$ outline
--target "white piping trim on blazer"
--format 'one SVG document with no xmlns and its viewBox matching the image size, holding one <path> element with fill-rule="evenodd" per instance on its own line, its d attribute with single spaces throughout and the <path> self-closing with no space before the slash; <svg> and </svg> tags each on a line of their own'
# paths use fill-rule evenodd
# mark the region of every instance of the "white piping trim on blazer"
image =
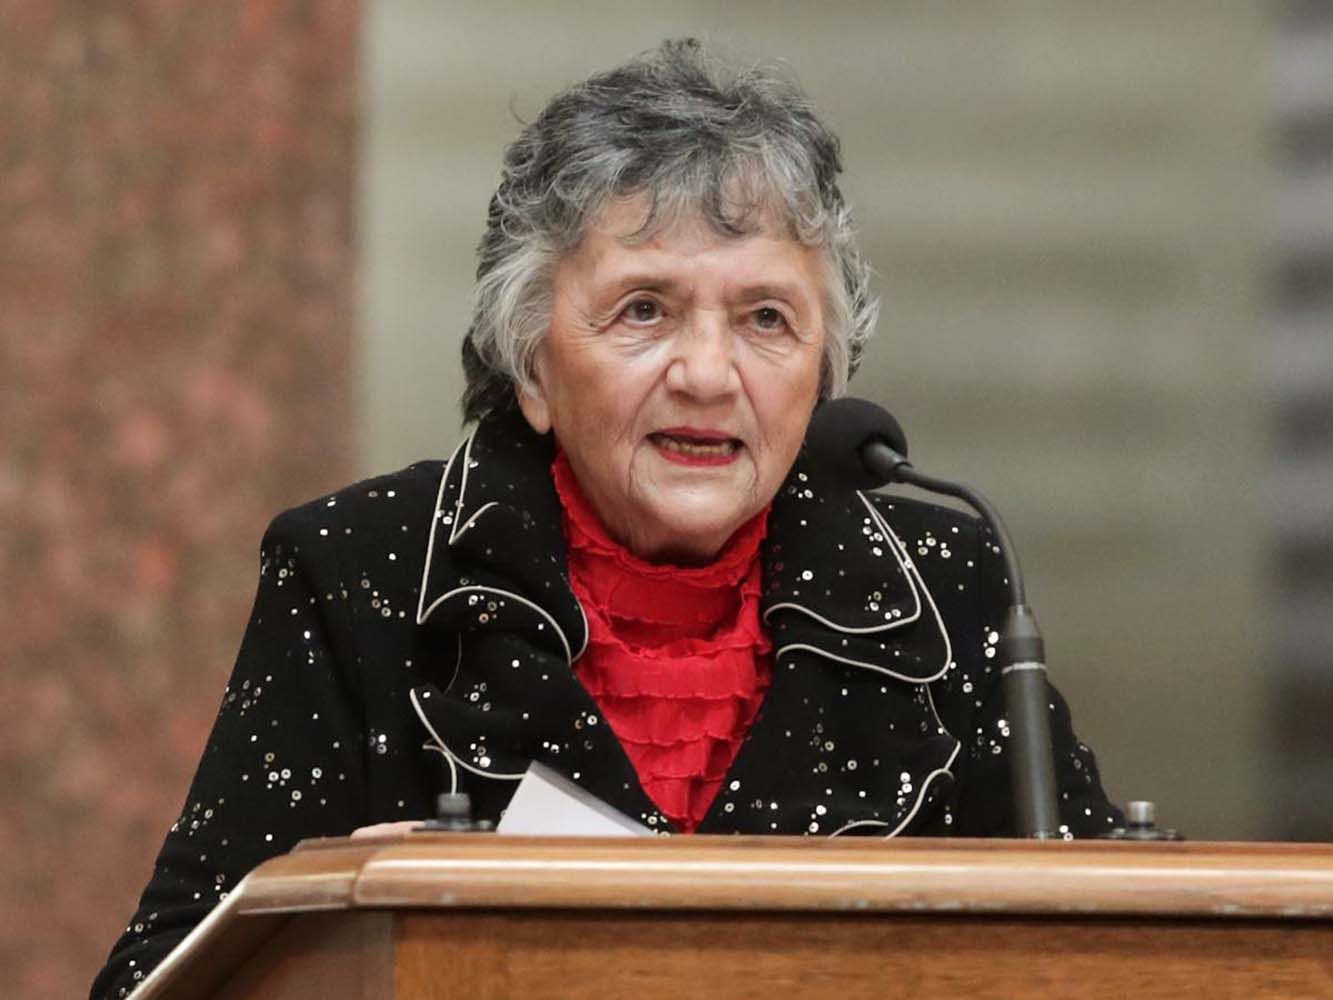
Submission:
<svg viewBox="0 0 1333 1000">
<path fill-rule="evenodd" d="M 416 620 L 418 625 L 423 624 L 429 614 L 423 608 L 427 592 L 427 586 L 435 542 L 445 490 L 454 462 L 458 456 L 470 443 L 472 437 L 475 433 L 475 429 L 465 440 L 459 444 L 451 455 L 442 474 L 435 504 L 431 517 L 431 525 L 422 576 Z"/>
<path fill-rule="evenodd" d="M 922 685 L 925 691 L 931 712 L 940 730 L 948 735 L 961 747 L 961 742 L 944 725 L 935 706 L 930 684 L 945 675 L 953 661 L 951 639 L 931 593 L 915 563 L 906 552 L 905 545 L 877 511 L 872 511 L 888 537 L 895 544 L 902 549 L 903 556 L 920 585 L 934 615 L 945 643 L 945 656 L 944 665 L 938 673 L 927 679 Z"/>
<path fill-rule="evenodd" d="M 472 592 L 481 592 L 502 595 L 527 605 L 539 613 L 552 627 L 563 645 L 567 660 L 567 665 L 572 665 L 575 659 L 566 636 L 554 618 L 539 605 L 518 594 L 506 590 L 480 585 L 467 585 L 450 591 L 442 595 L 434 601 L 421 617 L 423 623 L 441 603 L 457 595 Z"/>
<path fill-rule="evenodd" d="M 845 664 L 874 670 L 920 687 L 925 691 L 931 712 L 940 731 L 946 734 L 957 743 L 961 742 L 944 725 L 935 706 L 930 686 L 933 681 L 938 680 L 947 672 L 948 663 L 943 671 L 933 677 L 926 679 L 905 676 L 883 667 L 834 655 L 808 644 L 791 644 L 778 650 L 775 656 L 775 660 L 790 650 L 803 650 Z"/>
<path fill-rule="evenodd" d="M 425 715 L 415 691 L 409 691 L 409 696 L 415 711 L 419 719 L 436 742 L 439 748 L 451 762 L 451 774 L 453 785 L 452 790 L 456 789 L 456 774 L 453 770 L 454 763 L 468 771 L 482 777 L 498 780 L 519 781 L 524 777 L 524 773 L 512 774 L 485 771 L 469 764 L 451 751 L 431 724 Z"/>
<path fill-rule="evenodd" d="M 448 765 L 450 773 L 450 783 L 449 794 L 456 794 L 458 789 L 458 778 L 457 767 L 449 753 L 441 746 L 427 739 L 422 745 L 421 750 L 438 753 Z"/>
<path fill-rule="evenodd" d="M 453 522 L 448 545 L 452 546 L 463 533 L 474 525 L 478 517 L 491 507 L 496 505 L 494 501 L 484 504 L 469 517 L 464 524 L 461 520 L 468 481 L 468 474 L 471 466 L 470 449 L 474 439 L 476 430 L 464 441 L 465 448 L 463 456 L 462 477 L 458 492 L 458 498 L 455 505 Z"/>
<path fill-rule="evenodd" d="M 452 546 L 458 538 L 475 524 L 478 518 L 489 509 L 497 505 L 496 501 L 492 501 L 485 504 L 476 510 L 461 527 L 456 522 L 449 543 Z"/>
<path fill-rule="evenodd" d="M 832 661 L 851 666 L 867 669 L 887 675 L 895 679 L 913 684 L 924 684 L 940 678 L 947 670 L 947 662 L 944 669 L 931 677 L 925 678 L 904 675 L 877 664 L 842 657 L 812 645 L 804 643 L 794 643 L 778 648 L 775 653 L 775 661 L 790 651 L 806 651 Z"/>
<path fill-rule="evenodd" d="M 456 792 L 458 783 L 457 770 L 452 757 L 441 742 L 433 743 L 428 741 L 423 745 L 423 749 L 427 749 L 440 753 L 444 758 L 450 769 L 451 781 L 450 790 L 451 794 Z M 462 634 L 456 634 L 456 659 L 454 669 L 445 690 L 451 687 L 458 674 L 461 665 L 462 653 Z M 409 696 L 420 720 L 434 739 L 440 739 L 422 713 L 414 691 L 410 691 Z"/>
<path fill-rule="evenodd" d="M 946 674 L 953 659 L 950 636 L 931 593 L 915 564 L 906 554 L 905 546 L 862 493 L 858 493 L 869 508 L 873 517 L 885 536 L 886 542 L 903 568 L 904 575 L 917 598 L 919 616 L 920 594 L 924 593 L 945 644 L 944 662 L 937 672 L 925 678 L 904 676 L 888 668 L 873 663 L 845 658 L 808 644 L 791 644 L 778 648 L 775 653 L 775 659 L 790 650 L 804 650 L 840 663 L 870 669 L 906 681 L 916 683 L 928 683 L 939 679 Z M 789 603 L 770 607 L 770 612 L 779 607 L 788 607 L 801 611 L 836 631 L 852 634 L 880 631 L 914 620 L 916 616 L 899 620 L 886 626 L 864 629 L 841 628 L 797 604 Z"/>
<path fill-rule="evenodd" d="M 961 745 L 961 741 L 944 725 L 943 720 L 939 717 L 937 709 L 935 705 L 931 688 L 928 682 L 923 685 L 932 714 L 941 733 L 948 735 L 956 744 Z"/>
<path fill-rule="evenodd" d="M 590 637 L 590 630 L 588 624 L 587 617 L 576 595 L 574 601 L 576 606 L 579 610 L 584 629 L 584 642 L 580 649 L 571 659 L 571 664 L 581 658 L 587 647 Z"/>
<path fill-rule="evenodd" d="M 451 688 L 458 675 L 461 666 L 463 645 L 462 637 L 462 633 L 456 633 L 456 656 L 455 665 L 445 690 Z"/>
<path fill-rule="evenodd" d="M 910 560 L 905 559 L 905 548 L 900 551 L 889 538 L 897 540 L 863 492 L 857 490 L 857 494 L 885 535 L 886 542 L 911 590 L 915 606 L 911 614 L 880 625 L 857 628 L 840 625 L 795 602 L 788 602 L 772 605 L 763 616 L 764 624 L 768 624 L 769 617 L 776 611 L 782 609 L 796 610 L 831 629 L 848 634 L 867 634 L 887 631 L 916 621 L 920 615 L 922 606 L 920 596 L 909 572 Z"/>
<path fill-rule="evenodd" d="M 890 542 L 900 553 L 899 557 L 919 585 L 934 616 L 945 645 L 944 665 L 938 673 L 927 680 L 932 681 L 942 677 L 953 660 L 951 640 L 946 626 L 931 593 L 915 563 L 906 552 L 906 547 L 888 524 L 873 506 L 868 504 L 873 516 Z"/>
<path fill-rule="evenodd" d="M 944 774 L 952 775 L 951 767 L 961 748 L 961 743 L 956 742 L 955 748 L 943 767 L 932 771 L 924 780 L 916 801 L 906 817 L 892 830 L 884 835 L 884 839 L 889 839 L 898 835 L 912 820 L 920 809 L 927 791 L 935 779 Z M 852 829 L 865 826 L 888 827 L 888 822 L 877 820 L 857 820 L 846 824 L 829 834 L 830 838 L 838 836 Z"/>
<path fill-rule="evenodd" d="M 932 782 L 942 774 L 952 775 L 951 768 L 961 749 L 961 742 L 947 730 L 938 714 L 929 684 L 945 676 L 953 659 L 951 640 L 941 615 L 930 591 L 914 562 L 907 554 L 903 543 L 864 494 L 857 491 L 884 535 L 917 598 L 919 616 L 920 594 L 924 593 L 945 644 L 944 662 L 938 672 L 924 679 L 905 676 L 879 665 L 838 656 L 808 644 L 792 644 L 778 648 L 774 659 L 791 650 L 803 650 L 840 663 L 865 668 L 923 686 L 926 693 L 928 704 L 937 726 L 954 740 L 955 746 L 944 766 L 926 776 L 913 807 L 897 827 L 885 835 L 885 839 L 896 836 L 916 815 Z M 913 620 L 916 616 L 873 629 L 855 629 L 841 628 L 798 605 L 785 605 L 801 611 L 838 631 L 861 634 L 872 631 L 882 631 Z M 867 825 L 887 827 L 887 822 L 876 820 L 859 820 L 847 824 L 828 835 L 833 838 L 851 829 Z"/>
<path fill-rule="evenodd" d="M 475 433 L 475 429 L 465 442 L 462 477 L 454 513 L 454 520 L 448 544 L 453 545 L 458 538 L 475 524 L 480 515 L 498 503 L 491 501 L 478 508 L 465 522 L 460 522 L 465 503 L 469 469 L 471 465 L 470 450 Z M 587 646 L 588 638 L 588 628 L 586 615 L 578 599 L 574 598 L 584 625 L 584 643 L 577 653 L 573 652 L 567 636 L 552 616 L 538 605 L 519 595 L 492 588 L 484 588 L 496 593 L 503 593 L 533 607 L 547 619 L 560 637 L 565 648 L 567 659 L 570 665 L 581 657 Z M 426 615 L 438 604 L 443 597 L 432 604 Z"/>
<path fill-rule="evenodd" d="M 433 516 L 418 604 L 417 625 L 424 624 L 439 604 L 451 596 L 471 590 L 502 594 L 530 606 L 548 620 L 564 646 L 568 665 L 572 665 L 586 650 L 588 638 L 587 617 L 579 601 L 574 598 L 584 625 L 584 642 L 576 654 L 572 649 L 567 636 L 551 614 L 535 603 L 517 594 L 496 588 L 473 585 L 454 589 L 439 597 L 427 607 L 423 607 L 427 591 L 427 584 L 440 512 L 449 476 L 457 458 L 462 455 L 462 477 L 454 507 L 453 520 L 448 544 L 452 545 L 463 532 L 473 526 L 481 514 L 497 504 L 493 501 L 484 504 L 467 519 L 466 523 L 459 523 L 464 506 L 470 460 L 470 448 L 476 433 L 476 428 L 456 449 L 446 465 L 437 494 L 436 508 Z"/>
</svg>

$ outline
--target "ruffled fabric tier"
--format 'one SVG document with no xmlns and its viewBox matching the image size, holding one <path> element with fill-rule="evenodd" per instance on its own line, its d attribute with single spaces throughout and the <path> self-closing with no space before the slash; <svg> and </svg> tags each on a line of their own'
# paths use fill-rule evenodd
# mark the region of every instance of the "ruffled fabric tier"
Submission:
<svg viewBox="0 0 1333 1000">
<path fill-rule="evenodd" d="M 761 576 L 758 550 L 766 528 L 767 510 L 740 528 L 714 562 L 701 568 L 645 563 L 612 540 L 582 494 L 562 452 L 552 466 L 557 490 L 564 506 L 571 584 L 588 617 L 590 643 L 574 669 L 622 744 L 646 792 L 665 816 L 689 833 L 703 819 L 754 720 L 769 684 L 771 643 L 758 618 Z"/>
</svg>

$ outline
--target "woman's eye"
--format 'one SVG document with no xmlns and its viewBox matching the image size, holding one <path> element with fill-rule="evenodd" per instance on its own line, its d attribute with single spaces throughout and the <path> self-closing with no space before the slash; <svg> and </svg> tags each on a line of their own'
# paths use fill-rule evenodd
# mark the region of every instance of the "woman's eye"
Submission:
<svg viewBox="0 0 1333 1000">
<path fill-rule="evenodd" d="M 771 307 L 762 307 L 752 312 L 752 321 L 757 328 L 762 330 L 771 331 L 783 329 L 786 325 L 786 318 L 779 310 Z"/>
<path fill-rule="evenodd" d="M 661 310 L 659 304 L 651 299 L 637 299 L 630 303 L 624 310 L 622 315 L 632 322 L 644 324 L 656 322 L 661 316 Z"/>
</svg>

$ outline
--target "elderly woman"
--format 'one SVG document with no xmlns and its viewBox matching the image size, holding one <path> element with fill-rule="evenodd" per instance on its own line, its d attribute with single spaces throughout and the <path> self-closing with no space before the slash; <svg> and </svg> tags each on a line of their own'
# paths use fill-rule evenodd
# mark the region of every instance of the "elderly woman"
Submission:
<svg viewBox="0 0 1333 1000">
<path fill-rule="evenodd" d="M 221 710 L 182 814 L 169 833 L 140 906 L 92 992 L 121 996 L 252 869 L 302 839 L 430 816 L 438 792 L 466 789 L 480 818 L 498 819 L 529 764 L 537 760 L 660 833 L 999 835 L 1011 832 L 1006 729 L 990 658 L 1005 604 L 999 557 L 973 519 L 938 507 L 838 488 L 801 458 L 802 440 L 816 403 L 845 390 L 877 312 L 840 188 L 838 143 L 794 84 L 761 72 L 726 73 L 689 42 L 673 43 L 558 95 L 508 149 L 480 249 L 474 317 L 464 345 L 465 415 L 476 427 L 450 457 L 359 484 L 279 516 L 264 537 L 259 594 Z M 1075 740 L 1063 700 L 1050 694 L 1065 832 L 1098 833 L 1119 817 L 1100 789 L 1092 754 Z"/>
</svg>

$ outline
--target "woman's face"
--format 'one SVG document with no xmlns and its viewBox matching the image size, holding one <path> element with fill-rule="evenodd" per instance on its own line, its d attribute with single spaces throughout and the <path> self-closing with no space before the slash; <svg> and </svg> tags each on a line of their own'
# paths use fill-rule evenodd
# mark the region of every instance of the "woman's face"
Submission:
<svg viewBox="0 0 1333 1000">
<path fill-rule="evenodd" d="M 648 240 L 630 241 L 645 219 L 646 201 L 628 198 L 611 204 L 554 274 L 551 326 L 538 354 L 536 390 L 520 395 L 520 406 L 535 431 L 553 430 L 583 490 L 613 537 L 644 559 L 681 563 L 705 563 L 714 557 L 735 530 L 769 504 L 797 455 L 818 395 L 824 344 L 822 267 L 818 253 L 768 228 L 744 239 L 720 236 L 704 223 L 683 223 Z"/>
</svg>

